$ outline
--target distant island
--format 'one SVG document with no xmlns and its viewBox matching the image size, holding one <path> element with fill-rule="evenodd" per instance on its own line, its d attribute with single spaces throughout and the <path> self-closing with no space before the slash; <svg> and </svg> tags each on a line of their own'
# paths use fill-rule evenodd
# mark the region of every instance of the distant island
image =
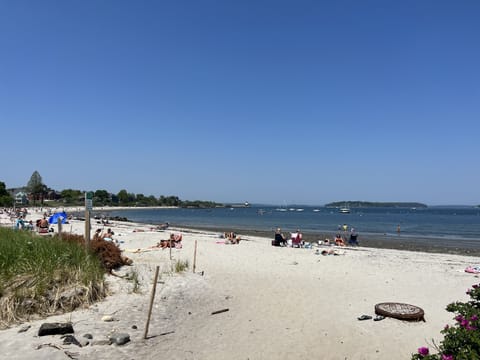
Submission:
<svg viewBox="0 0 480 360">
<path fill-rule="evenodd" d="M 375 207 L 382 207 L 405 208 L 425 208 L 429 207 L 425 204 L 414 202 L 378 202 L 356 201 L 339 201 L 337 202 L 332 202 L 324 205 L 327 207 L 336 207 L 334 208 L 341 207 L 360 208 Z"/>
</svg>

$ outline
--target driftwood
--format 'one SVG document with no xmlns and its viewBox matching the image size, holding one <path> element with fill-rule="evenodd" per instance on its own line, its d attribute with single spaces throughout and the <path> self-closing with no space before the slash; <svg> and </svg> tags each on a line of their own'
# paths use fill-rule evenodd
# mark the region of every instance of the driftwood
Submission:
<svg viewBox="0 0 480 360">
<path fill-rule="evenodd" d="M 229 308 L 225 308 L 225 309 L 218 310 L 211 313 L 211 315 L 213 315 L 229 311 Z"/>
</svg>

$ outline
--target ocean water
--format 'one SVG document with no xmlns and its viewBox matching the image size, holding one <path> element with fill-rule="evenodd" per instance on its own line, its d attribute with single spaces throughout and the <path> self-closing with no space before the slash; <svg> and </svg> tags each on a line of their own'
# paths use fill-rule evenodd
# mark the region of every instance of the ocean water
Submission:
<svg viewBox="0 0 480 360">
<path fill-rule="evenodd" d="M 172 226 L 185 227 L 205 227 L 218 229 L 223 232 L 232 229 L 244 229 L 262 231 L 270 231 L 279 226 L 285 232 L 294 231 L 298 228 L 305 233 L 330 233 L 334 235 L 340 225 L 347 224 L 348 228 L 354 227 L 360 235 L 371 235 L 391 237 L 398 236 L 396 227 L 400 226 L 402 238 L 441 239 L 458 242 L 468 243 L 475 247 L 480 248 L 480 209 L 472 207 L 434 207 L 413 209 L 401 208 L 353 208 L 349 214 L 341 214 L 337 209 L 321 207 L 305 207 L 279 210 L 275 207 L 254 205 L 248 208 L 188 209 L 137 209 L 110 211 L 107 215 L 127 217 L 130 221 L 155 224 L 169 222 Z"/>
</svg>

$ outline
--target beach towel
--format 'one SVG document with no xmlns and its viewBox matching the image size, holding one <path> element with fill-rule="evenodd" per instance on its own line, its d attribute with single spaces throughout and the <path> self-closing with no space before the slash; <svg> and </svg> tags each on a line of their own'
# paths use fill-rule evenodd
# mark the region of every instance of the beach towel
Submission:
<svg viewBox="0 0 480 360">
<path fill-rule="evenodd" d="M 470 273 L 476 273 L 474 274 L 480 273 L 480 265 L 471 265 L 473 266 L 468 266 L 465 270 L 465 272 Z"/>
</svg>

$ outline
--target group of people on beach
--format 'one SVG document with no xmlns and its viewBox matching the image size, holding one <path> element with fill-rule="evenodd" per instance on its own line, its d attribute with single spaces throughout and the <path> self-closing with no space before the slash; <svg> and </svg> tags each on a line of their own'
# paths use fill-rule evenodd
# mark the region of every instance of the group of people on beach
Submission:
<svg viewBox="0 0 480 360">
<path fill-rule="evenodd" d="M 306 245 L 303 239 L 303 235 L 301 231 L 298 229 L 294 232 L 290 233 L 290 239 L 287 239 L 284 235 L 281 230 L 281 228 L 277 228 L 275 232 L 274 239 L 272 242 L 272 246 L 291 247 L 299 248 L 304 247 Z"/>
<path fill-rule="evenodd" d="M 172 248 L 181 249 L 182 247 L 182 237 L 183 239 L 182 233 L 171 233 L 169 239 L 167 240 L 160 240 L 157 244 L 150 247 L 151 248 L 161 248 L 163 249 L 168 248 Z"/>
<path fill-rule="evenodd" d="M 223 235 L 223 236 L 225 240 L 225 244 L 239 244 L 240 240 L 241 242 L 241 237 L 234 232 L 225 232 Z"/>
<path fill-rule="evenodd" d="M 339 224 L 338 230 L 341 230 L 336 233 L 334 241 L 332 243 L 328 238 L 322 241 L 318 241 L 318 245 L 334 245 L 342 247 L 349 245 L 354 246 L 359 246 L 358 238 L 358 234 L 355 228 L 351 227 L 348 231 L 348 225 L 344 224 L 343 226 Z M 307 247 L 311 244 L 304 241 L 303 236 L 300 230 L 298 229 L 294 232 L 290 233 L 290 239 L 287 239 L 282 232 L 281 228 L 277 228 L 274 235 L 274 239 L 272 241 L 272 246 L 291 247 L 296 247 L 298 248 Z"/>
<path fill-rule="evenodd" d="M 103 240 L 112 242 L 117 243 L 117 241 L 113 238 L 114 232 L 110 229 L 112 228 L 108 228 L 106 232 L 102 233 L 102 231 L 101 229 L 97 229 L 95 232 L 92 240 L 94 241 Z"/>
</svg>

